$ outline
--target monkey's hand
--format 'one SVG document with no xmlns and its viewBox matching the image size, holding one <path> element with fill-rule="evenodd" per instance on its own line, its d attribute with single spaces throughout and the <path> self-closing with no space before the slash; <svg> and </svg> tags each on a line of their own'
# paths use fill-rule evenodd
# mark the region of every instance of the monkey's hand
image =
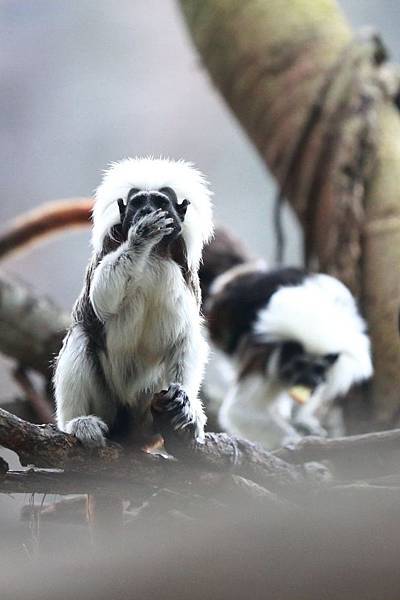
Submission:
<svg viewBox="0 0 400 600">
<path fill-rule="evenodd" d="M 128 240 L 130 247 L 136 247 L 148 242 L 152 245 L 156 245 L 164 237 L 172 233 L 173 231 L 173 219 L 169 216 L 168 212 L 162 209 L 158 209 L 149 213 L 139 213 L 137 218 L 135 219 L 128 232 Z"/>
<path fill-rule="evenodd" d="M 310 436 L 327 437 L 328 434 L 326 430 L 322 427 L 317 418 L 308 416 L 308 418 L 299 418 L 294 420 L 293 424 L 295 428 L 301 435 L 306 436 Z"/>
<path fill-rule="evenodd" d="M 85 446 L 98 447 L 104 447 L 106 444 L 106 440 L 105 436 L 108 432 L 108 427 L 99 417 L 92 415 L 87 416 L 83 416 L 72 419 L 67 423 L 65 428 L 66 432 L 71 434 L 78 438 Z"/>
<path fill-rule="evenodd" d="M 166 391 L 162 391 L 154 396 L 152 407 L 153 420 L 155 429 L 165 436 L 166 431 L 172 427 L 175 431 L 184 435 L 186 439 L 189 438 L 195 439 L 203 435 L 202 426 L 200 431 L 191 407 L 189 399 L 186 393 L 180 384 L 174 383 Z"/>
</svg>

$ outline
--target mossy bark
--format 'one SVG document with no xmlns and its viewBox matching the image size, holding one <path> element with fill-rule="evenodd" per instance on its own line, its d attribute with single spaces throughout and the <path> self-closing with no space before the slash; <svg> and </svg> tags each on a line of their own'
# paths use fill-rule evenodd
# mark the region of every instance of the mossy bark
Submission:
<svg viewBox="0 0 400 600">
<path fill-rule="evenodd" d="M 375 376 L 370 388 L 374 409 L 374 423 L 395 424 L 400 394 L 400 344 L 397 323 L 400 298 L 400 118 L 396 108 L 380 85 L 377 65 L 366 59 L 366 50 L 358 42 L 335 0 L 180 0 L 182 11 L 210 76 L 241 123 L 268 167 L 277 179 L 302 224 L 309 264 L 339 277 L 357 294 L 369 326 L 373 344 Z"/>
</svg>

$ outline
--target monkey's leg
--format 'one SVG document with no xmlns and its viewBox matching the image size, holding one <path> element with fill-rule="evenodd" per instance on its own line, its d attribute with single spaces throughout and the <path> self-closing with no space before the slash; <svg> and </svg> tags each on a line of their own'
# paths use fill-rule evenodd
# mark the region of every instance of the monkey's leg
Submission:
<svg viewBox="0 0 400 600">
<path fill-rule="evenodd" d="M 104 323 L 111 316 L 117 314 L 126 295 L 127 284 L 134 288 L 135 282 L 141 279 L 152 248 L 166 235 L 172 232 L 171 220 L 165 211 L 157 210 L 142 217 L 132 225 L 128 233 L 128 239 L 116 250 L 105 255 L 95 269 L 90 287 L 90 300 L 98 318 Z"/>
<path fill-rule="evenodd" d="M 116 405 L 108 395 L 101 382 L 98 381 L 98 375 L 85 346 L 84 334 L 78 327 L 72 330 L 59 357 L 54 380 L 57 409 L 57 424 L 60 429 L 74 435 L 87 445 L 100 446 L 105 445 L 105 436 L 115 417 Z"/>
</svg>

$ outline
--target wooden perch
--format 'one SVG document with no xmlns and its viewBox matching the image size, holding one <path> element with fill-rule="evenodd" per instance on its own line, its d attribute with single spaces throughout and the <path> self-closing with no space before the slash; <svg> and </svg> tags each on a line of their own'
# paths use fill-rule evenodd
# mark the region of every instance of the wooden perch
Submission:
<svg viewBox="0 0 400 600">
<path fill-rule="evenodd" d="M 331 439 L 327 439 L 315 437 L 306 437 L 294 444 L 281 449 L 272 454 L 292 464 L 301 464 L 313 461 L 319 462 L 327 461 L 334 477 L 339 480 L 362 479 L 369 479 L 385 476 L 399 472 L 400 450 L 400 429 L 378 432 L 354 436 Z"/>
<path fill-rule="evenodd" d="M 104 448 L 87 449 L 73 436 L 57 430 L 54 425 L 34 425 L 0 409 L 0 445 L 16 452 L 23 466 L 33 465 L 40 468 L 65 470 L 65 473 L 57 473 L 28 471 L 21 474 L 13 471 L 0 482 L 0 491 L 41 491 L 63 493 L 81 493 L 97 490 L 109 490 L 118 486 L 162 486 L 170 479 L 183 482 L 189 480 L 194 468 L 209 471 L 226 472 L 250 479 L 254 482 L 271 490 L 279 490 L 303 482 L 303 477 L 300 468 L 288 464 L 249 442 L 230 437 L 224 434 L 207 434 L 205 444 L 192 443 L 184 449 L 183 445 L 175 445 L 180 462 L 172 458 L 151 454 L 132 448 L 125 449 L 113 443 Z"/>
<path fill-rule="evenodd" d="M 23 471 L 8 471 L 3 460 L 0 465 L 0 492 L 9 493 L 35 492 L 67 494 L 74 493 L 105 493 L 119 496 L 133 493 L 141 488 L 159 489 L 171 484 L 194 492 L 202 489 L 212 494 L 217 488 L 217 482 L 224 483 L 233 496 L 267 502 L 271 502 L 271 492 L 284 501 L 299 493 L 304 496 L 315 490 L 337 486 L 346 481 L 355 484 L 361 479 L 380 479 L 372 485 L 390 488 L 392 495 L 400 480 L 400 430 L 382 432 L 332 440 L 309 438 L 273 453 L 247 441 L 222 434 L 207 433 L 204 445 L 185 440 L 178 434 L 164 435 L 167 448 L 175 457 L 150 454 L 134 447 L 124 448 L 111 442 L 106 448 L 86 449 L 75 437 L 57 430 L 54 425 L 33 425 L 0 409 L 0 444 L 17 453 L 23 466 L 33 465 L 42 469 Z M 320 478 L 318 462 L 315 469 L 304 468 L 312 461 L 323 461 L 328 465 L 327 476 Z M 382 480 L 382 476 L 390 476 L 386 483 Z"/>
</svg>

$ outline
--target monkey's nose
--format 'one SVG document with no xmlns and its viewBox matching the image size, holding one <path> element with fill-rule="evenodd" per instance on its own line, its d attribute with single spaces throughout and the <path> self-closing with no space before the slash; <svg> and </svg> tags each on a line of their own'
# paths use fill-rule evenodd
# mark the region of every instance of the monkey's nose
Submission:
<svg viewBox="0 0 400 600">
<path fill-rule="evenodd" d="M 151 203 L 147 203 L 140 209 L 140 213 L 142 216 L 145 215 L 150 214 L 154 210 L 150 204 Z"/>
<path fill-rule="evenodd" d="M 162 209 L 167 210 L 170 206 L 170 201 L 164 194 L 158 193 L 153 193 L 155 194 L 151 194 L 151 198 L 150 200 L 152 205 L 157 209 Z"/>
<path fill-rule="evenodd" d="M 149 203 L 150 199 L 150 194 L 149 194 L 145 192 L 139 192 L 132 196 L 130 200 L 129 201 L 129 205 L 131 205 L 133 209 L 138 209 L 143 207 Z"/>
</svg>

